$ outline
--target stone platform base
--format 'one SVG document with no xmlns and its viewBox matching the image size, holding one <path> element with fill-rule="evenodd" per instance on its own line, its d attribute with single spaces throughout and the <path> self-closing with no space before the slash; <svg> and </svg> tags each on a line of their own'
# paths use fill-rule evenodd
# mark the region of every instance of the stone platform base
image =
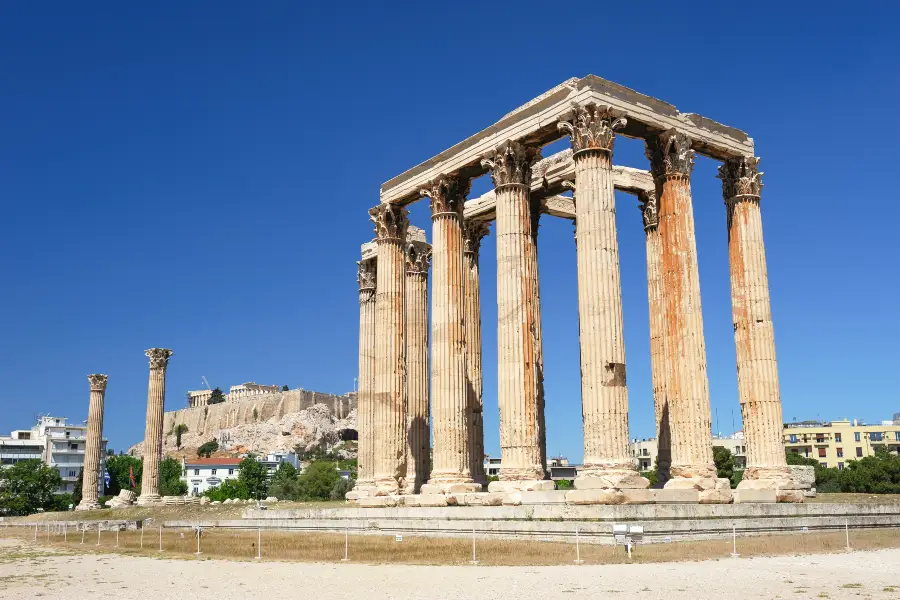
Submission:
<svg viewBox="0 0 900 600">
<path fill-rule="evenodd" d="M 75 507 L 74 511 L 80 511 L 97 510 L 103 508 L 99 503 L 92 503 L 88 504 L 80 504 Z"/>
<path fill-rule="evenodd" d="M 421 486 L 420 494 L 425 495 L 439 494 L 443 495 L 452 494 L 461 494 L 482 492 L 483 488 L 481 484 L 470 482 L 466 483 L 428 483 Z"/>
</svg>

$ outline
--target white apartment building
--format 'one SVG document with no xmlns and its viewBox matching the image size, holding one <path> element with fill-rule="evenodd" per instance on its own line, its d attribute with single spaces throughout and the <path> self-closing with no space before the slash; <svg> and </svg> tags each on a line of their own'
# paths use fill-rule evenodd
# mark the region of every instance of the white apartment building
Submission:
<svg viewBox="0 0 900 600">
<path fill-rule="evenodd" d="M 648 471 L 653 469 L 658 455 L 658 444 L 655 438 L 642 439 L 633 439 L 630 445 L 633 460 L 639 471 Z M 730 436 L 713 436 L 712 445 L 726 448 L 731 451 L 735 458 L 735 468 L 743 469 L 746 464 L 746 443 L 742 430 Z"/>
<path fill-rule="evenodd" d="M 87 424 L 70 425 L 66 417 L 40 416 L 36 425 L 29 430 L 13 430 L 9 436 L 0 436 L 0 466 L 11 465 L 22 460 L 39 459 L 47 465 L 58 470 L 63 481 L 57 493 L 72 493 L 84 463 Z M 105 468 L 105 460 L 107 440 L 103 439 L 101 449 L 101 467 L 97 483 L 98 487 L 102 485 Z"/>
<path fill-rule="evenodd" d="M 218 486 L 225 480 L 238 478 L 239 472 L 239 465 L 243 458 L 195 458 L 182 460 L 182 480 L 186 482 L 188 489 L 188 494 L 198 496 L 210 489 Z"/>
</svg>

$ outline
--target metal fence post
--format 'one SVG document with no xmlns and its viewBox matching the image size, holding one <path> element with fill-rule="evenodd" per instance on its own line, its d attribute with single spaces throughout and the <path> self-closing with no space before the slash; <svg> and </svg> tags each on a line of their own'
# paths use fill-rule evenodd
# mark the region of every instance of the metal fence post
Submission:
<svg viewBox="0 0 900 600">
<path fill-rule="evenodd" d="M 576 538 L 576 560 L 573 562 L 576 564 L 583 564 L 584 562 L 580 557 L 580 543 L 579 528 L 577 525 L 575 530 Z"/>
</svg>

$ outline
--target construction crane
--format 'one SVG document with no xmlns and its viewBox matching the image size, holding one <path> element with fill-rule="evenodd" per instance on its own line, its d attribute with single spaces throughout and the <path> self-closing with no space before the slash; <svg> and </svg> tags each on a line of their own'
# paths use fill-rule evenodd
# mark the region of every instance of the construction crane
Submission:
<svg viewBox="0 0 900 600">
<path fill-rule="evenodd" d="M 201 376 L 204 383 L 207 387 L 207 388 L 211 390 L 212 389 L 205 376 Z"/>
</svg>

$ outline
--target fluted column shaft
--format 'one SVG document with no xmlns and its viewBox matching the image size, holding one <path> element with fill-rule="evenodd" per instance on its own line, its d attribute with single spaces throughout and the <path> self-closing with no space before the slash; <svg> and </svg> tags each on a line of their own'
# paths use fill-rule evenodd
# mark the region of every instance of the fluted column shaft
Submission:
<svg viewBox="0 0 900 600">
<path fill-rule="evenodd" d="M 747 479 L 783 478 L 787 470 L 782 437 L 783 424 L 775 346 L 760 209 L 761 175 L 758 170 L 759 159 L 754 157 L 728 159 L 720 169 L 726 203 L 733 321 L 737 360 L 738 389 L 747 446 Z"/>
<path fill-rule="evenodd" d="M 90 383 L 90 396 L 84 460 L 82 475 L 82 498 L 76 510 L 87 510 L 101 507 L 98 501 L 100 495 L 99 488 L 102 441 L 105 390 L 107 385 L 108 375 L 94 374 L 88 376 Z"/>
<path fill-rule="evenodd" d="M 398 492 L 405 474 L 405 462 L 407 441 L 406 422 L 407 382 L 405 271 L 404 249 L 408 224 L 405 208 L 391 205 L 380 205 L 370 211 L 376 224 L 377 260 L 375 358 L 375 414 L 376 424 L 375 447 L 375 481 L 378 494 L 393 494 Z"/>
<path fill-rule="evenodd" d="M 422 484 L 428 480 L 430 443 L 429 404 L 428 291 L 428 271 L 431 251 L 428 244 L 417 242 L 408 244 L 406 258 L 406 299 L 408 383 L 407 418 L 407 468 L 404 493 L 419 493 Z"/>
<path fill-rule="evenodd" d="M 541 212 L 541 204 L 529 198 L 531 205 L 531 216 L 532 224 L 531 233 L 534 256 L 534 268 L 531 273 L 532 279 L 533 300 L 534 345 L 534 359 L 536 378 L 536 395 L 538 426 L 540 433 L 539 445 L 540 449 L 540 464 L 544 466 L 545 472 L 547 461 L 546 434 L 545 398 L 544 389 L 544 374 L 542 326 L 540 295 L 540 285 L 538 251 L 538 242 Z"/>
<path fill-rule="evenodd" d="M 370 259 L 359 263 L 359 292 L 360 314 L 359 347 L 359 368 L 357 402 L 358 460 L 358 479 L 355 487 L 357 491 L 368 490 L 374 487 L 374 439 L 376 435 L 374 403 L 375 367 L 375 316 L 376 282 L 376 259 Z"/>
<path fill-rule="evenodd" d="M 467 391 L 468 395 L 470 472 L 474 481 L 483 484 L 487 481 L 484 468 L 483 382 L 482 344 L 480 290 L 479 255 L 481 239 L 488 233 L 489 227 L 485 222 L 467 222 L 464 227 L 466 281 L 465 286 L 465 306 L 467 365 Z"/>
<path fill-rule="evenodd" d="M 145 352 L 149 359 L 150 368 L 149 373 L 148 395 L 141 488 L 141 493 L 137 501 L 141 505 L 160 501 L 159 487 L 160 481 L 159 463 L 161 459 L 163 443 L 163 430 L 164 408 L 167 364 L 172 353 L 170 349 L 154 348 Z"/>
<path fill-rule="evenodd" d="M 463 205 L 469 189 L 469 181 L 451 176 L 434 180 L 422 193 L 430 198 L 432 218 L 432 259 L 433 263 L 432 318 L 432 419 L 434 442 L 433 466 L 429 481 L 429 491 L 450 491 L 447 486 L 454 484 L 471 484 L 469 449 L 465 305 L 465 265 L 463 253 L 462 217 Z"/>
</svg>

